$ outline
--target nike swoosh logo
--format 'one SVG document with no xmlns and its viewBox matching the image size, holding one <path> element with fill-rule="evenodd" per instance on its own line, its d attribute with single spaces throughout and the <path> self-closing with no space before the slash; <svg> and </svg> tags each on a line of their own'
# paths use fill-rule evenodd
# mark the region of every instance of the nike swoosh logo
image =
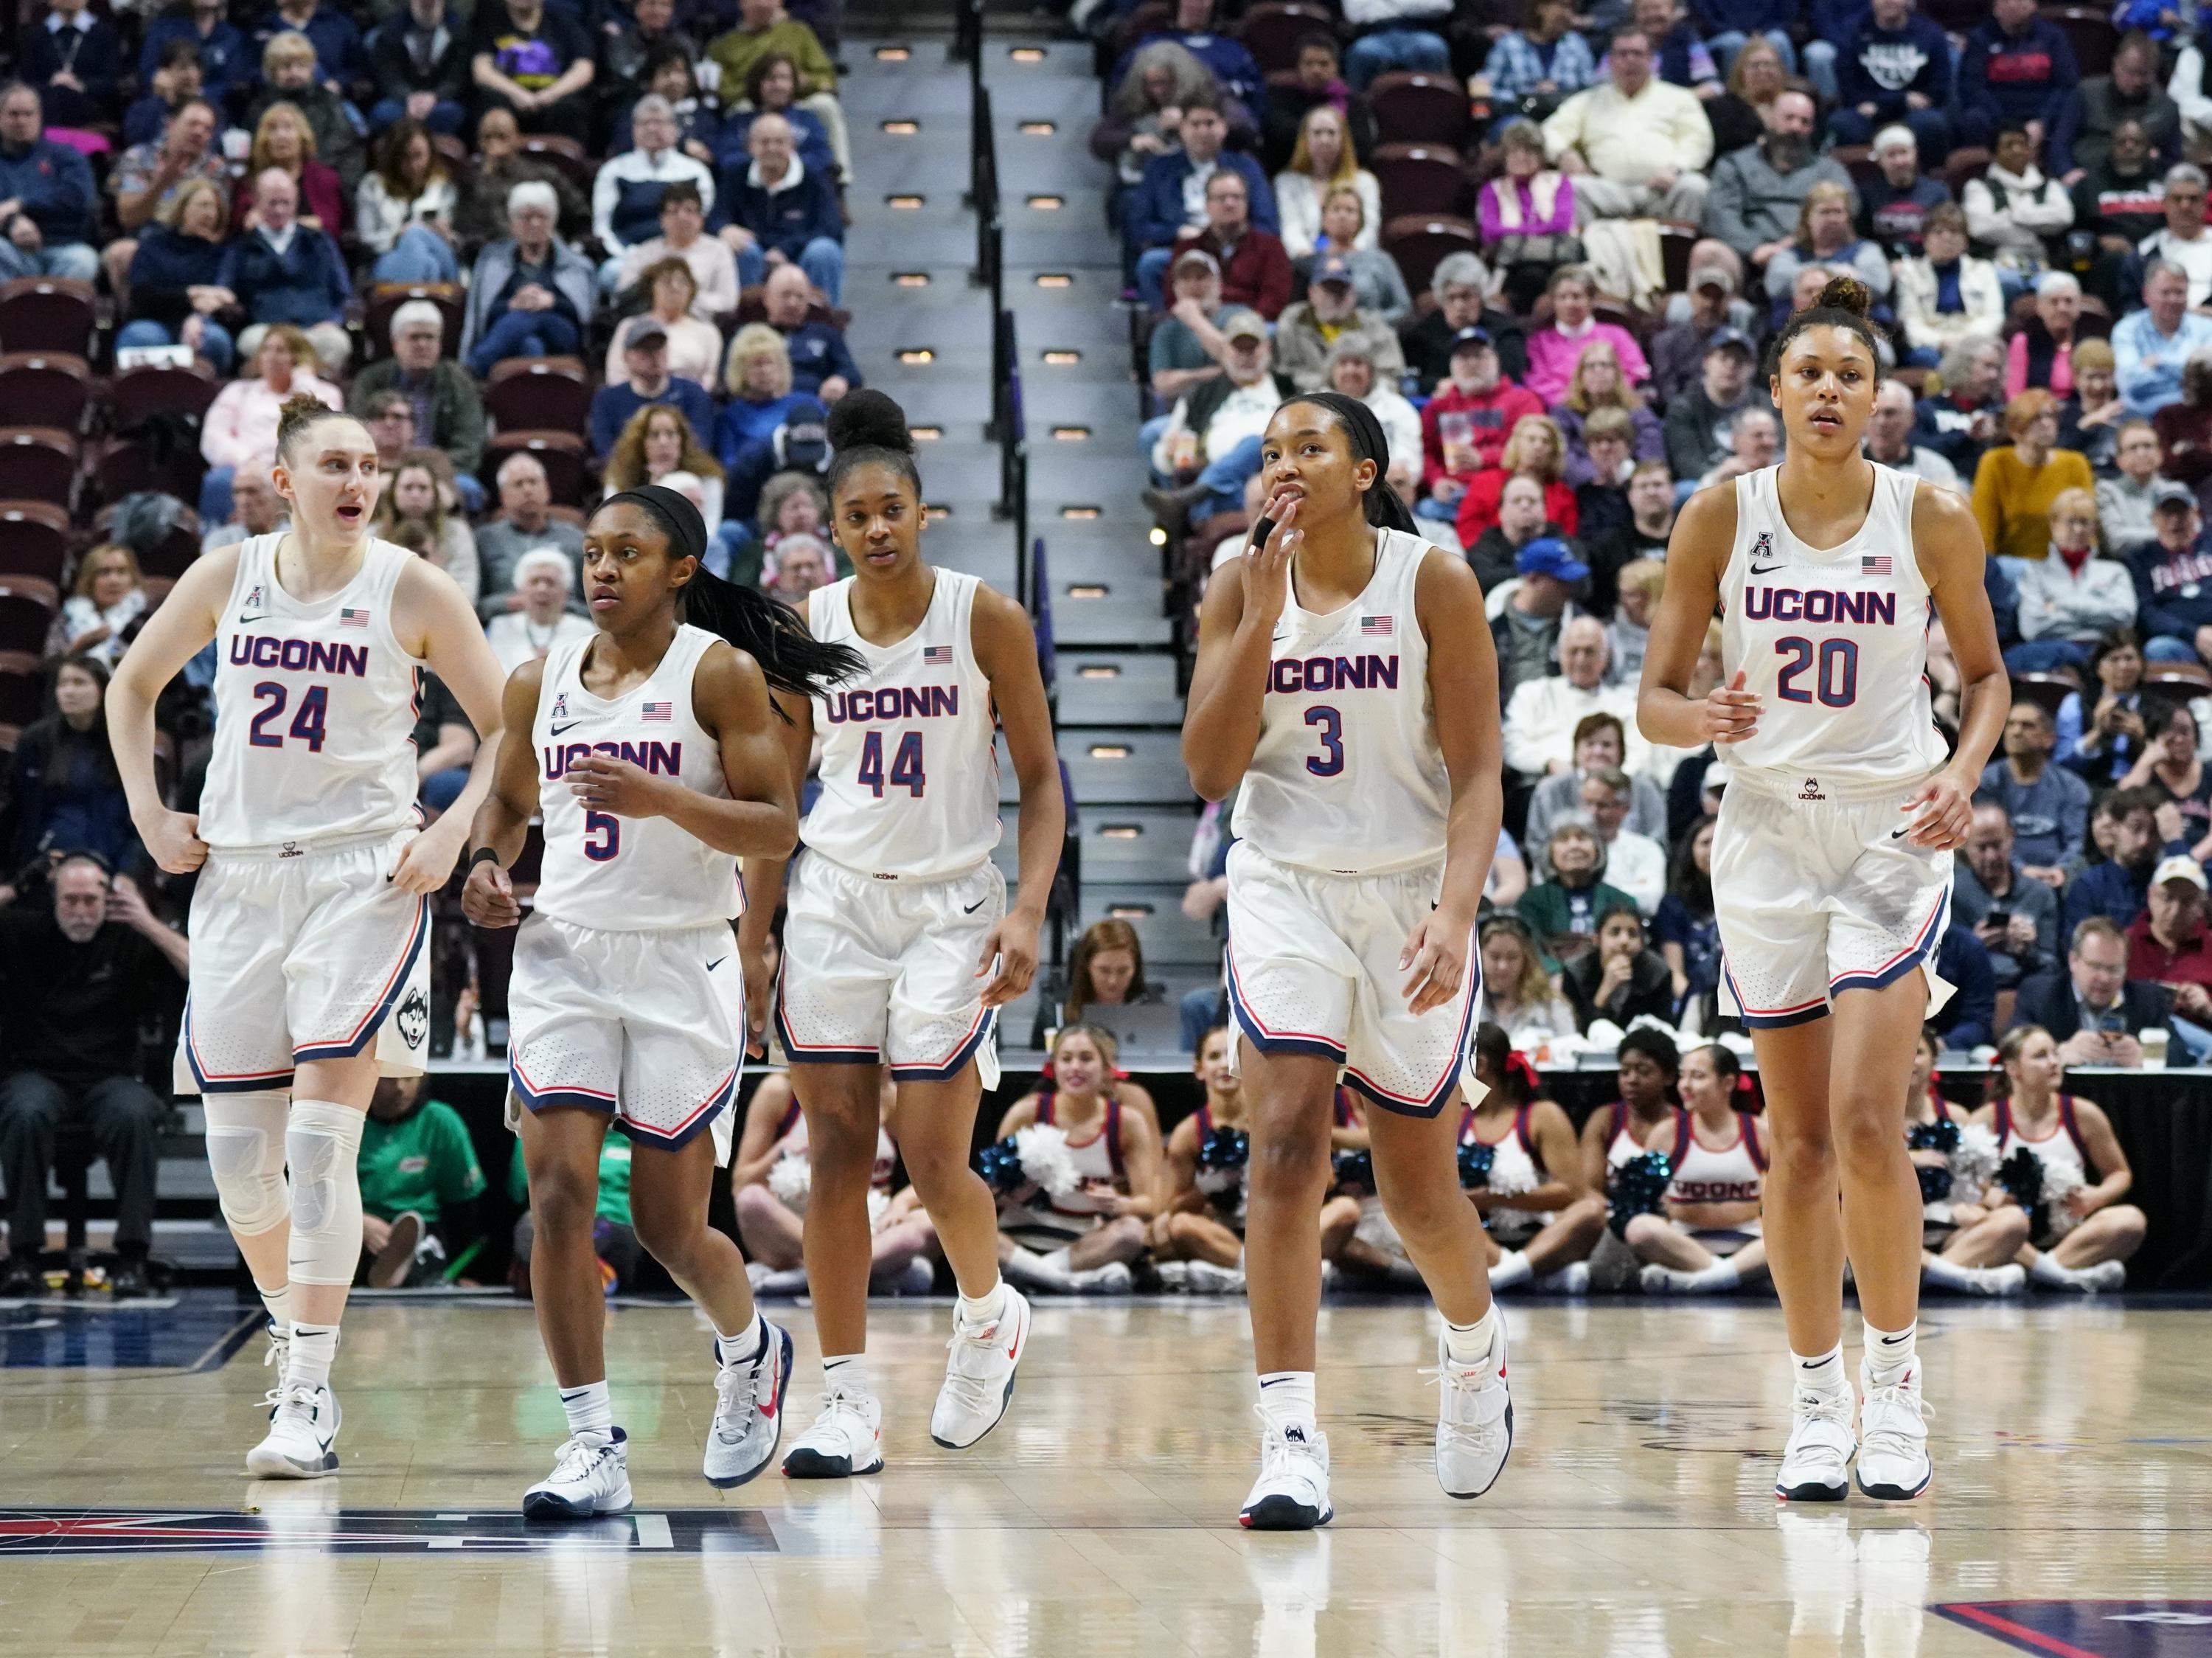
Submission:
<svg viewBox="0 0 2212 1658">
<path fill-rule="evenodd" d="M 972 914 L 977 911 L 988 900 L 987 899 L 977 900 L 975 904 L 963 907 L 963 912 L 966 914 Z"/>
<path fill-rule="evenodd" d="M 726 956 L 707 965 L 707 971 L 712 972 L 729 958 Z"/>
<path fill-rule="evenodd" d="M 1910 832 L 1911 826 L 1893 831 L 1891 837 L 1892 840 L 1902 838 Z"/>
<path fill-rule="evenodd" d="M 549 725 L 549 735 L 555 737 L 563 735 L 581 722 L 571 721 L 566 724 L 559 725 Z"/>
<path fill-rule="evenodd" d="M 266 619 L 265 615 L 255 614 L 243 614 L 236 618 L 236 625 L 249 625 Z"/>
<path fill-rule="evenodd" d="M 1754 563 L 1749 566 L 1749 572 L 1753 575 L 1765 574 L 1784 567 L 1785 561 L 1779 561 L 1775 563 L 1763 565 Z"/>
</svg>

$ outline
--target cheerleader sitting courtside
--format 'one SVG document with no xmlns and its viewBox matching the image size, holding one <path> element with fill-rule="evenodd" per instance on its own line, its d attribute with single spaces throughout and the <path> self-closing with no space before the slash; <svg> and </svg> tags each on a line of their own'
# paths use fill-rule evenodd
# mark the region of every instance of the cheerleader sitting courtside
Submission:
<svg viewBox="0 0 2212 1658">
<path fill-rule="evenodd" d="M 1249 1136 L 1243 1094 L 1232 1063 L 1232 1039 L 1226 1027 L 1216 1026 L 1206 1033 L 1193 1067 L 1206 1089 L 1206 1098 L 1195 1112 L 1179 1122 L 1165 1141 L 1160 1209 L 1149 1227 L 1148 1242 L 1164 1282 L 1199 1293 L 1241 1293 L 1245 1284 L 1243 1266 Z"/>
<path fill-rule="evenodd" d="M 1756 1117 L 1735 1106 L 1740 1067 L 1733 1054 L 1716 1044 L 1692 1049 L 1680 1060 L 1677 1085 L 1685 1107 L 1645 1137 L 1644 1149 L 1666 1152 L 1674 1171 L 1665 1196 L 1665 1216 L 1641 1215 L 1629 1220 L 1625 1240 L 1644 1265 L 1641 1281 L 1647 1293 L 1728 1294 L 1766 1277 L 1766 1256 L 1759 1216 L 1767 1159 Z"/>
<path fill-rule="evenodd" d="M 2002 1296 L 2018 1294 L 2025 1283 L 2025 1271 L 2014 1259 L 2028 1240 L 2029 1218 L 2015 1204 L 1989 1207 L 1981 1198 L 1996 1161 L 1994 1137 L 1984 1128 L 1968 1134 L 1967 1113 L 1954 1112 L 1935 1086 L 1934 1070 L 1939 1043 L 1932 1029 L 1923 1029 L 1915 1060 L 1906 1113 L 1908 1146 L 1923 1191 L 1923 1283 L 1963 1294 Z M 1966 1139 L 1978 1139 L 1989 1149 L 1985 1157 L 1976 1157 Z"/>
<path fill-rule="evenodd" d="M 1480 1106 L 1463 1111 L 1461 1143 L 1491 1148 L 1487 1179 L 1469 1186 L 1468 1196 L 1483 1216 L 1490 1284 L 1499 1290 L 1533 1282 L 1538 1289 L 1579 1295 L 1589 1288 L 1588 1257 L 1605 1228 L 1606 1202 L 1585 1186 L 1574 1130 L 1564 1110 L 1552 1100 L 1536 1098 L 1537 1075 L 1497 1024 L 1480 1025 L 1474 1048 L 1475 1076 L 1488 1090 Z"/>
</svg>

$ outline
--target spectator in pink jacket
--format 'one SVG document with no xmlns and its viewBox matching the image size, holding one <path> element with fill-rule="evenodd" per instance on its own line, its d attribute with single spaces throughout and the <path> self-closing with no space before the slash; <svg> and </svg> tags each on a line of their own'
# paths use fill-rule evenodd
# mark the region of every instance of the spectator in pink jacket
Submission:
<svg viewBox="0 0 2212 1658">
<path fill-rule="evenodd" d="M 1565 260 L 1579 257 L 1574 186 L 1568 175 L 1547 165 L 1541 131 L 1531 121 L 1514 120 L 1498 135 L 1505 172 L 1482 186 L 1478 198 L 1479 230 L 1483 250 L 1492 268 L 1503 273 L 1505 296 L 1516 312 L 1528 313 L 1551 272 Z"/>
<path fill-rule="evenodd" d="M 319 362 L 305 332 L 289 323 L 270 325 L 258 342 L 254 359 L 258 375 L 231 381 L 218 393 L 203 420 L 201 449 L 210 468 L 204 479 L 199 509 L 203 522 L 212 526 L 226 521 L 231 514 L 230 482 L 238 466 L 258 454 L 274 451 L 282 405 L 293 396 L 309 393 L 335 410 L 345 406 L 339 391 L 311 372 Z"/>
<path fill-rule="evenodd" d="M 1637 340 L 1626 328 L 1593 318 L 1594 283 L 1586 267 L 1569 265 L 1554 271 L 1547 287 L 1553 310 L 1551 326 L 1528 334 L 1526 387 L 1549 405 L 1559 402 L 1567 390 L 1584 346 L 1601 338 L 1613 345 L 1622 370 L 1631 385 L 1649 380 L 1650 369 Z"/>
</svg>

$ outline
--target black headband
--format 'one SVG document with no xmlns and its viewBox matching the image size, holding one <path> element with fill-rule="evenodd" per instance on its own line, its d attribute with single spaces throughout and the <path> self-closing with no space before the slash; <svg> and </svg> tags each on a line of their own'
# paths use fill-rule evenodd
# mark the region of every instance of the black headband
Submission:
<svg viewBox="0 0 2212 1658">
<path fill-rule="evenodd" d="M 601 503 L 601 509 L 626 501 L 641 506 L 660 523 L 668 535 L 672 556 L 703 559 L 709 541 L 702 513 L 689 499 L 675 491 L 650 484 L 609 495 Z"/>
<path fill-rule="evenodd" d="M 1364 520 L 1372 527 L 1416 533 L 1412 514 L 1385 477 L 1389 463 L 1388 439 L 1373 411 L 1360 399 L 1332 390 L 1300 393 L 1285 402 L 1304 402 L 1323 407 L 1337 416 L 1347 430 L 1354 458 L 1375 462 L 1377 474 L 1363 498 Z"/>
</svg>

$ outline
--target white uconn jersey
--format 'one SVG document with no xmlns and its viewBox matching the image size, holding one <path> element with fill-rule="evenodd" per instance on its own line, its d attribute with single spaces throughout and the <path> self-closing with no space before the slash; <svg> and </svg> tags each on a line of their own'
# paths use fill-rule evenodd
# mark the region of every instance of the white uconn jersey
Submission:
<svg viewBox="0 0 2212 1658">
<path fill-rule="evenodd" d="M 287 532 L 250 538 L 240 546 L 235 578 L 216 629 L 216 730 L 199 818 L 199 834 L 210 846 L 233 850 L 394 832 L 417 823 L 415 728 L 417 718 L 421 661 L 402 650 L 391 628 L 392 594 L 400 575 L 416 555 L 382 539 L 368 541 L 359 572 L 343 591 L 309 607 L 290 598 L 276 579 L 276 553 Z"/>
<path fill-rule="evenodd" d="M 1925 667 L 1931 600 L 1915 554 L 1911 527 L 1916 478 L 1876 464 L 1872 502 L 1860 532 L 1832 551 L 1814 551 L 1796 539 L 1784 521 L 1778 496 L 1778 466 L 1747 474 L 1736 479 L 1737 533 L 1722 582 L 1723 680 L 1744 670 L 1747 689 L 1765 699 L 1756 735 L 1721 751 L 1731 769 L 1858 785 L 1893 785 L 1914 783 L 1945 761 L 1947 749 L 1934 723 Z"/>
<path fill-rule="evenodd" d="M 1326 616 L 1307 612 L 1297 601 L 1295 580 L 1274 633 L 1260 736 L 1240 787 L 1232 820 L 1233 833 L 1271 860 L 1325 873 L 1372 875 L 1431 863 L 1443 856 L 1451 787 L 1435 733 L 1427 675 L 1428 649 L 1415 613 L 1416 577 L 1431 544 L 1386 528 L 1376 533 L 1375 569 L 1367 587 L 1354 602 Z"/>
<path fill-rule="evenodd" d="M 678 626 L 664 657 L 645 680 L 618 698 L 604 700 L 583 688 L 583 659 L 599 636 L 560 645 L 546 659 L 532 735 L 540 765 L 544 850 L 535 909 L 571 924 L 612 931 L 690 929 L 725 923 L 743 911 L 735 857 L 714 850 L 665 817 L 629 818 L 584 808 L 565 776 L 568 765 L 595 751 L 611 753 L 707 796 L 729 798 L 718 741 L 700 725 L 694 712 L 693 687 L 697 665 L 719 636 L 685 624 Z"/>
<path fill-rule="evenodd" d="M 850 608 L 851 577 L 809 595 L 809 629 L 818 641 L 851 646 L 866 663 L 866 673 L 813 698 L 814 727 L 822 741 L 819 796 L 801 827 L 805 847 L 859 874 L 902 879 L 942 879 L 964 873 L 982 863 L 1000 840 L 994 713 L 989 683 L 973 655 L 972 619 L 977 577 L 939 569 L 928 611 L 911 634 L 890 648 L 877 648 L 857 634 Z"/>
</svg>

